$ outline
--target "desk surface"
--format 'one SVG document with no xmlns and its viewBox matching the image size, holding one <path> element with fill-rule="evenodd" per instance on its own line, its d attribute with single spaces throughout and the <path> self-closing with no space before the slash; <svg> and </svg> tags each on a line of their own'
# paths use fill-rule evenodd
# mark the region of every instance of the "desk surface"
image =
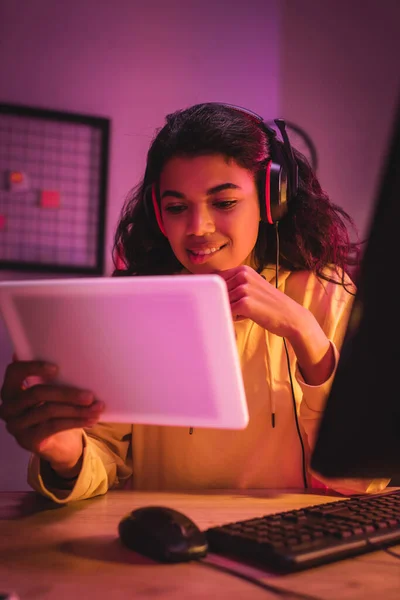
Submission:
<svg viewBox="0 0 400 600">
<path fill-rule="evenodd" d="M 139 598 L 175 599 L 228 598 L 232 600 L 250 598 L 254 600 L 281 597 L 296 600 L 296 594 L 279 595 L 207 565 L 193 562 L 170 565 L 157 564 L 126 549 L 119 542 L 117 531 L 119 520 L 130 511 L 141 506 L 153 504 L 168 506 L 184 512 L 196 522 L 201 529 L 223 523 L 334 500 L 339 497 L 298 492 L 268 491 L 256 491 L 252 492 L 158 493 L 122 491 L 111 491 L 106 495 L 68 505 L 56 505 L 30 492 L 0 493 L 0 593 L 15 591 L 22 600 L 43 600 L 81 598 L 88 600 Z M 275 575 L 249 568 L 249 574 L 257 576 L 266 583 L 279 589 L 309 595 L 321 600 L 375 599 L 398 600 L 400 596 L 400 562 L 382 550 L 290 575 Z"/>
</svg>

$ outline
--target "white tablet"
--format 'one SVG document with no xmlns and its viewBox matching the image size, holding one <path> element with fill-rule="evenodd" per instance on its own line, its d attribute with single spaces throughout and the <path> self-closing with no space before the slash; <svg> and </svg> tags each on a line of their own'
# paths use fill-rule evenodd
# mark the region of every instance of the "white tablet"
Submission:
<svg viewBox="0 0 400 600">
<path fill-rule="evenodd" d="M 100 419 L 105 422 L 120 422 L 236 429 L 246 428 L 249 417 L 226 284 L 219 275 L 170 275 L 166 276 L 111 277 L 9 281 L 0 282 L 0 309 L 19 360 L 43 359 L 59 365 L 59 382 L 93 391 L 96 397 L 105 402 L 106 408 Z"/>
</svg>

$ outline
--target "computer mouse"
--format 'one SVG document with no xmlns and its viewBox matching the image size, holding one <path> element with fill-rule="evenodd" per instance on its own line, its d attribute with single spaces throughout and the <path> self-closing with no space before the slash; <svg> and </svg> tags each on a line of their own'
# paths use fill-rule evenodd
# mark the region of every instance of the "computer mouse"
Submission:
<svg viewBox="0 0 400 600">
<path fill-rule="evenodd" d="M 141 554 L 161 562 L 182 562 L 200 558 L 206 556 L 208 549 L 206 536 L 191 519 L 182 513 L 171 508 L 160 506 L 146 506 L 133 510 L 120 520 L 118 527 L 119 536 L 122 543 L 127 547 Z"/>
</svg>

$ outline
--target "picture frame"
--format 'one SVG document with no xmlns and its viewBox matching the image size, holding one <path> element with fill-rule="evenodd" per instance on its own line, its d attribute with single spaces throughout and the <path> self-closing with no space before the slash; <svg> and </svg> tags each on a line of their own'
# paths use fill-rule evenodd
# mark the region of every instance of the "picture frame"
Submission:
<svg viewBox="0 0 400 600">
<path fill-rule="evenodd" d="M 0 103 L 0 269 L 61 274 L 102 275 L 104 270 L 105 229 L 109 160 L 110 118 L 20 105 Z"/>
</svg>

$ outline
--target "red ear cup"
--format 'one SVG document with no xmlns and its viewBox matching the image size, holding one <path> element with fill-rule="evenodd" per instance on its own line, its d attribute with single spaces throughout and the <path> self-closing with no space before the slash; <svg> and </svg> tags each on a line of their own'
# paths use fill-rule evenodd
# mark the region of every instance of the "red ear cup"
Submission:
<svg viewBox="0 0 400 600">
<path fill-rule="evenodd" d="M 167 237 L 162 220 L 161 215 L 160 208 L 158 204 L 157 197 L 156 185 L 154 184 L 153 183 L 151 190 L 152 200 L 155 216 L 160 230 L 163 234 L 166 238 Z"/>
<path fill-rule="evenodd" d="M 287 175 L 284 169 L 278 164 L 270 160 L 267 165 L 265 170 L 259 175 L 259 184 L 258 188 L 260 203 L 260 212 L 262 220 L 270 224 L 274 224 L 283 218 L 287 212 L 288 194 L 287 179 Z"/>
<path fill-rule="evenodd" d="M 270 186 L 270 177 L 271 165 L 272 161 L 269 161 L 266 170 L 265 177 L 264 198 L 262 194 L 260 199 L 262 202 L 265 198 L 265 213 L 266 219 L 268 223 L 273 224 L 271 213 L 271 209 Z"/>
<path fill-rule="evenodd" d="M 117 252 L 115 258 L 116 269 L 120 270 L 124 270 L 127 268 L 125 263 L 123 259 L 123 251 L 122 246 L 123 245 L 119 244 Z"/>
</svg>

